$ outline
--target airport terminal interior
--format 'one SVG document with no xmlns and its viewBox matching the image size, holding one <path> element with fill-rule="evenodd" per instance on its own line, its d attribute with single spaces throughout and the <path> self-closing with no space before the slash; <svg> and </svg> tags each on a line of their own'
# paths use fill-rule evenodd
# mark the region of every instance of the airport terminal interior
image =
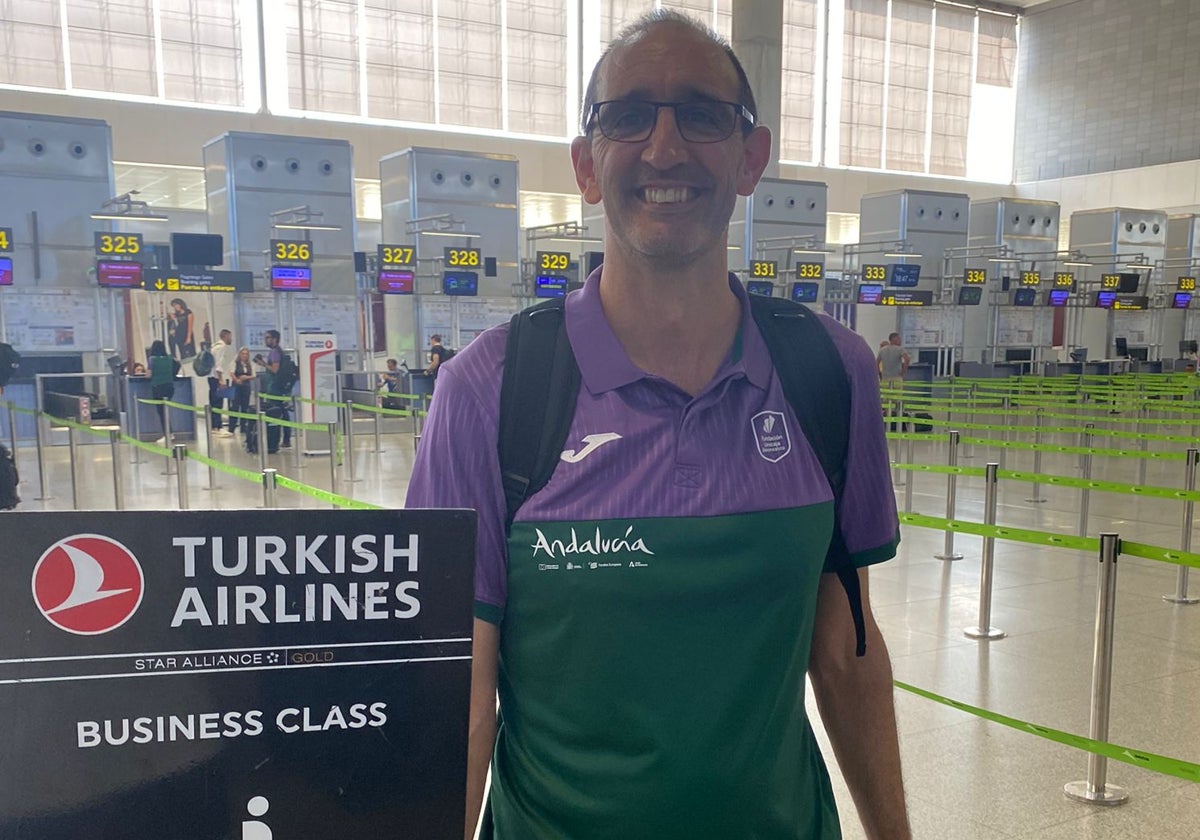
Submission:
<svg viewBox="0 0 1200 840">
<path fill-rule="evenodd" d="M 774 141 L 772 161 L 753 195 L 738 200 L 728 232 L 728 266 L 750 293 L 799 301 L 848 325 L 875 351 L 895 332 L 910 364 L 882 393 L 902 532 L 897 558 L 871 569 L 870 599 L 892 656 L 901 747 L 913 837 L 958 840 L 1121 840 L 1200 836 L 1200 588 L 1192 546 L 1199 423 L 1200 69 L 1198 0 L 744 0 L 0 0 L 0 337 L 21 355 L 0 403 L 0 441 L 15 453 L 22 511 L 402 508 L 432 392 L 431 339 L 454 351 L 538 300 L 569 295 L 604 261 L 605 211 L 581 200 L 569 159 L 586 81 L 604 48 L 625 25 L 653 7 L 683 10 L 725 35 L 743 60 Z M 220 403 L 241 416 L 234 434 L 210 431 L 209 354 L 225 329 L 250 360 L 272 352 L 270 332 L 299 367 L 292 395 Z M 865 836 L 808 693 L 811 716 L 829 762 L 846 840 Z M 145 371 L 155 341 L 180 368 L 164 417 Z"/>
</svg>

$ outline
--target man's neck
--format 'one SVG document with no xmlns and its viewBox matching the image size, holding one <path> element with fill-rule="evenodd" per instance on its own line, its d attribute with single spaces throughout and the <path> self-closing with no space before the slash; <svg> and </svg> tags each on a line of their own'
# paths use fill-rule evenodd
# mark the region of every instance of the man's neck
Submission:
<svg viewBox="0 0 1200 840">
<path fill-rule="evenodd" d="M 741 321 L 741 308 L 728 283 L 725 263 L 672 271 L 631 264 L 627 260 L 606 258 L 600 288 L 601 299 L 607 321 L 633 363 L 646 372 L 667 379 L 695 397 L 707 386 L 729 353 Z"/>
</svg>

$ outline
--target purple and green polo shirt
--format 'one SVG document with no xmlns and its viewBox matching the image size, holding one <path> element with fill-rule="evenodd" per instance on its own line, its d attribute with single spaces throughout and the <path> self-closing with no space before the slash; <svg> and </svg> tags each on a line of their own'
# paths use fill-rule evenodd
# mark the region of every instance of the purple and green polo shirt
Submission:
<svg viewBox="0 0 1200 840">
<path fill-rule="evenodd" d="M 408 507 L 470 507 L 479 511 L 475 615 L 501 627 L 499 686 L 502 720 L 493 761 L 492 803 L 498 840 L 607 838 L 661 840 L 728 837 L 792 840 L 841 837 L 829 779 L 805 713 L 804 695 L 818 583 L 833 524 L 832 492 L 783 392 L 741 286 L 732 276 L 729 286 L 742 302 L 743 320 L 736 345 L 710 384 L 694 398 L 667 381 L 644 373 L 630 361 L 603 316 L 597 272 L 566 301 L 566 325 L 583 379 L 566 447 L 551 481 L 519 510 L 509 536 L 504 533 L 504 498 L 497 460 L 499 393 L 507 327 L 488 330 L 445 365 L 423 435 L 408 493 Z M 892 558 L 899 535 L 872 351 L 856 334 L 823 316 L 852 383 L 851 430 L 841 516 L 844 541 L 857 566 Z"/>
</svg>

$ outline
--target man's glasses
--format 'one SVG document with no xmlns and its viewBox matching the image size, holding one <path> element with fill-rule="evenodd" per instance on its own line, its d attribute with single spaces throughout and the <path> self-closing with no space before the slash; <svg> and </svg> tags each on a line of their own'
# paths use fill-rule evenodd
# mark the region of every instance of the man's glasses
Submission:
<svg viewBox="0 0 1200 840">
<path fill-rule="evenodd" d="M 674 121 L 684 141 L 696 143 L 715 143 L 730 138 L 742 120 L 749 127 L 755 126 L 755 115 L 740 103 L 715 100 L 701 100 L 685 102 L 662 102 L 639 100 L 609 100 L 593 104 L 585 122 L 585 134 L 596 126 L 604 137 L 617 142 L 641 142 L 649 137 L 657 123 L 659 108 L 669 108 L 673 111 Z"/>
</svg>

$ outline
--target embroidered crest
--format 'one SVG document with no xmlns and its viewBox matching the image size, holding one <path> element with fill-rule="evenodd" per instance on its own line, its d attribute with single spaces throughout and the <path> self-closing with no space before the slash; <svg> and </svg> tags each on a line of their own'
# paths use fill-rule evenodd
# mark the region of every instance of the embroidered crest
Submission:
<svg viewBox="0 0 1200 840">
<path fill-rule="evenodd" d="M 774 463 L 779 461 L 790 453 L 791 449 L 790 435 L 784 414 L 778 411 L 764 411 L 755 415 L 752 419 L 752 425 L 756 443 L 759 453 L 765 460 Z"/>
</svg>

